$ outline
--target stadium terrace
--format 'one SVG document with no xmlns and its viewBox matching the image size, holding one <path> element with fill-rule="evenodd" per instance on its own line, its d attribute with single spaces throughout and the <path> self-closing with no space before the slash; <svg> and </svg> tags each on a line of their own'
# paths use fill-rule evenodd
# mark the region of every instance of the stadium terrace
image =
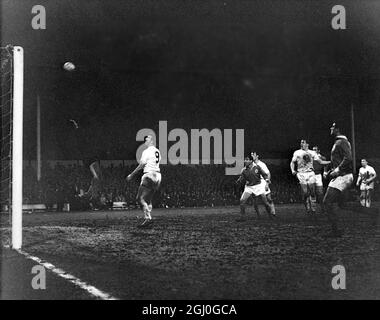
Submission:
<svg viewBox="0 0 380 320">
<path fill-rule="evenodd" d="M 189 139 L 189 134 L 184 129 L 178 128 L 173 129 L 168 132 L 168 128 L 167 121 L 159 121 L 159 126 L 158 139 L 155 131 L 149 128 L 145 128 L 138 131 L 136 135 L 136 141 L 144 141 L 144 137 L 151 134 L 158 144 L 162 157 L 161 164 L 206 164 L 226 164 L 225 175 L 238 175 L 243 167 L 244 149 L 244 129 L 235 129 L 235 144 L 233 140 L 233 129 L 222 129 L 215 128 L 211 130 L 205 129 L 191 129 Z M 140 159 L 145 146 L 141 144 L 136 153 L 136 160 Z M 175 142 L 169 147 L 167 142 Z M 213 141 L 213 148 L 211 148 L 211 138 Z M 200 149 L 202 150 L 201 156 Z"/>
</svg>

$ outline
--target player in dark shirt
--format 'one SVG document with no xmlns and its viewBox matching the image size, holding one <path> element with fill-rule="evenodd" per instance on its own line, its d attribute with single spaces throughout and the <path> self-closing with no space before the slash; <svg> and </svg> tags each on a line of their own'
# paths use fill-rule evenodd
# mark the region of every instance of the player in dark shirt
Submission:
<svg viewBox="0 0 380 320">
<path fill-rule="evenodd" d="M 261 176 L 267 177 L 265 176 L 267 176 L 265 172 L 259 166 L 255 165 L 254 164 L 252 160 L 246 157 L 245 162 L 246 166 L 242 170 L 240 178 L 245 181 L 245 185 L 248 186 L 254 186 L 260 184 L 261 180 Z"/>
<path fill-rule="evenodd" d="M 254 161 L 247 156 L 244 161 L 245 167 L 242 169 L 241 174 L 236 183 L 245 182 L 245 186 L 244 191 L 240 199 L 240 206 L 241 220 L 245 220 L 245 213 L 246 203 L 252 195 L 257 196 L 261 196 L 262 199 L 268 214 L 271 214 L 271 207 L 267 200 L 266 196 L 266 192 L 268 187 L 268 177 L 265 171 L 258 165 L 253 162 Z"/>
<path fill-rule="evenodd" d="M 91 142 L 87 140 L 87 136 L 83 129 L 76 120 L 70 119 L 69 121 L 74 129 L 75 139 L 77 144 L 76 148 L 79 156 L 83 159 L 83 165 L 88 168 L 91 175 L 91 181 L 90 186 L 83 196 L 88 199 L 92 208 L 94 209 L 98 209 L 100 205 L 100 197 L 102 189 L 102 174 L 99 160 L 96 156 L 91 156 L 92 150 L 83 150 L 87 147 L 92 147 Z"/>
<path fill-rule="evenodd" d="M 337 205 L 343 208 L 368 215 L 372 218 L 374 223 L 377 223 L 379 212 L 377 208 L 367 208 L 363 207 L 359 204 L 354 203 L 349 205 L 344 203 L 345 193 L 351 186 L 353 182 L 353 169 L 351 145 L 346 136 L 342 135 L 338 126 L 335 122 L 330 129 L 330 134 L 336 139 L 331 151 L 331 164 L 332 168 L 324 173 L 325 178 L 331 178 L 323 202 L 324 206 L 329 218 L 332 228 L 330 235 L 334 237 L 340 237 L 343 232 L 338 227 Z"/>
</svg>

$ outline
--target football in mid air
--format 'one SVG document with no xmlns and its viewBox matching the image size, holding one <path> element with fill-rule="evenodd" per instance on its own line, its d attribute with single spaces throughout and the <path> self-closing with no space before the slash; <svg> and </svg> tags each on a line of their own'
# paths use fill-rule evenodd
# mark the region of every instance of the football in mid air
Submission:
<svg viewBox="0 0 380 320">
<path fill-rule="evenodd" d="M 76 67 L 75 66 L 72 62 L 65 62 L 63 66 L 63 69 L 67 71 L 74 71 Z"/>
</svg>

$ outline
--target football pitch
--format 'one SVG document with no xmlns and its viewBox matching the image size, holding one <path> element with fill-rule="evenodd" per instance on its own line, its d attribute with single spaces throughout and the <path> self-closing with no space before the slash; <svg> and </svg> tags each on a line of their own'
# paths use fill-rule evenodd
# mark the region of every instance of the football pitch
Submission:
<svg viewBox="0 0 380 320">
<path fill-rule="evenodd" d="M 262 218 L 257 218 L 252 208 L 248 208 L 248 220 L 239 223 L 239 207 L 168 209 L 153 209 L 155 221 L 153 229 L 140 230 L 135 227 L 142 221 L 136 218 L 142 215 L 138 210 L 24 214 L 23 247 L 21 253 L 8 249 L 10 232 L 7 223 L 8 217 L 2 216 L 2 253 L 0 286 L 2 299 L 99 299 L 103 298 L 156 300 L 173 299 L 197 300 L 210 299 L 235 299 L 240 300 L 263 299 L 380 299 L 380 226 L 353 212 L 343 211 L 340 218 L 345 234 L 340 238 L 328 238 L 329 226 L 326 216 L 318 215 L 315 220 L 306 216 L 302 205 L 277 206 L 278 219 L 270 221 L 261 206 Z M 31 287 L 33 266 L 39 263 L 52 268 L 46 270 L 46 290 L 36 290 Z M 344 266 L 346 273 L 346 290 L 334 290 L 331 283 L 334 276 L 331 269 L 337 265 Z M 104 295 L 95 295 L 93 287 Z M 57 268 L 67 277 L 57 275 Z"/>
</svg>

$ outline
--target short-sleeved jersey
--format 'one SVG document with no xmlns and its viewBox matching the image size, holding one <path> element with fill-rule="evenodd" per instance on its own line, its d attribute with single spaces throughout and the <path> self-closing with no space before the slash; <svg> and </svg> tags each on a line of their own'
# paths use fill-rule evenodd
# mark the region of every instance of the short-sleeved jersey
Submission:
<svg viewBox="0 0 380 320">
<path fill-rule="evenodd" d="M 362 183 L 374 176 L 376 175 L 376 173 L 373 167 L 368 165 L 364 168 L 365 167 L 361 167 L 359 170 L 359 176 L 361 179 L 361 181 Z M 374 181 L 372 181 L 368 186 L 373 188 L 374 186 Z"/>
<path fill-rule="evenodd" d="M 261 167 L 253 163 L 250 167 L 246 167 L 242 169 L 241 174 L 242 178 L 246 181 L 246 185 L 249 186 L 260 184 L 261 182 L 262 177 L 267 178 L 267 175 Z"/>
<path fill-rule="evenodd" d="M 144 166 L 143 172 L 145 173 L 154 172 L 160 172 L 160 170 L 159 165 L 161 160 L 161 156 L 160 152 L 157 148 L 153 146 L 149 146 L 148 148 L 144 150 L 141 157 L 140 164 L 143 164 Z"/>
<path fill-rule="evenodd" d="M 302 173 L 314 171 L 313 162 L 318 157 L 315 151 L 311 150 L 307 150 L 307 151 L 300 149 L 295 151 L 293 155 L 292 162 L 296 162 L 297 164 L 297 172 Z"/>
</svg>

